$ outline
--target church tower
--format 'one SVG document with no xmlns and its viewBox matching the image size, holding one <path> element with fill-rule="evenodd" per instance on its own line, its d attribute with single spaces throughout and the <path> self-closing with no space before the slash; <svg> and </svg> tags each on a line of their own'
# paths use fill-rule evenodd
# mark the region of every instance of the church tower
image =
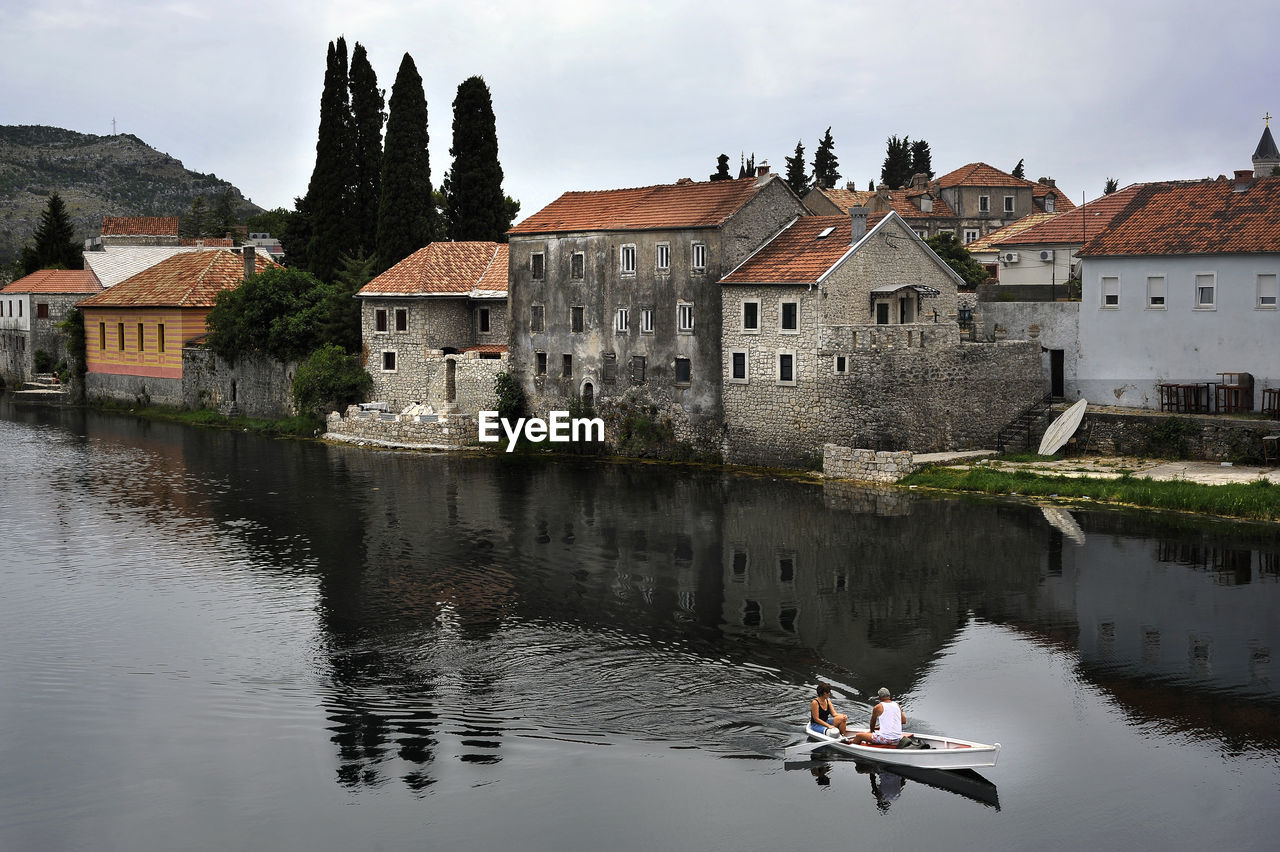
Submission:
<svg viewBox="0 0 1280 852">
<path fill-rule="evenodd" d="M 1269 128 L 1269 120 L 1272 116 L 1268 113 L 1264 118 L 1266 126 L 1256 149 L 1252 157 L 1255 177 L 1268 177 L 1280 170 L 1280 153 Z"/>
</svg>

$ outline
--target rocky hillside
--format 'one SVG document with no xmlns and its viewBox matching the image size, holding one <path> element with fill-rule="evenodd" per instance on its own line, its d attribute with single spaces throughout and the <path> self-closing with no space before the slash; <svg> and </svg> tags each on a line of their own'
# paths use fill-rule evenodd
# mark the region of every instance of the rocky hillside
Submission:
<svg viewBox="0 0 1280 852">
<path fill-rule="evenodd" d="M 189 171 L 181 162 L 154 149 L 133 135 L 96 136 L 47 126 L 0 126 L 0 263 L 13 259 L 34 232 L 51 192 L 57 191 L 65 202 L 79 239 L 98 235 L 104 215 L 170 216 L 186 214 L 195 198 L 203 195 L 211 208 L 217 198 L 230 189 L 244 217 L 262 209 L 245 200 L 240 190 L 214 175 Z"/>
</svg>

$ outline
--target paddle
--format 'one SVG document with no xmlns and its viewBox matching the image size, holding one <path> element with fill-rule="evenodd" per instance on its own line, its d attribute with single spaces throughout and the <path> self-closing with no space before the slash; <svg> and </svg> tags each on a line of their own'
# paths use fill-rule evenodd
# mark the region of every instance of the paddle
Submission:
<svg viewBox="0 0 1280 852">
<path fill-rule="evenodd" d="M 817 740 L 803 742 L 784 749 L 784 757 L 794 757 L 800 755 L 807 754 L 819 748 L 833 744 L 837 740 Z"/>
</svg>

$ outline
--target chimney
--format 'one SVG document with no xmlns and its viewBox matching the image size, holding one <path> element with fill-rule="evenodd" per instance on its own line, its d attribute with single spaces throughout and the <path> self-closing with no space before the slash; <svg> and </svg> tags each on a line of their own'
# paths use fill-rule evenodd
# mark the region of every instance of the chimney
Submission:
<svg viewBox="0 0 1280 852">
<path fill-rule="evenodd" d="M 256 268 L 256 251 L 252 245 L 247 245 L 243 247 L 244 268 L 244 278 L 247 280 L 255 276 Z"/>
<path fill-rule="evenodd" d="M 851 244 L 855 244 L 865 236 L 867 231 L 867 225 L 868 209 L 864 206 L 856 205 L 849 208 L 851 220 Z"/>
<path fill-rule="evenodd" d="M 1042 177 L 1038 179 L 1038 183 L 1052 188 L 1056 188 L 1056 180 L 1052 178 L 1046 177 Z"/>
<path fill-rule="evenodd" d="M 757 166 L 757 177 L 762 177 L 770 173 L 770 168 L 767 162 L 763 162 Z"/>
<path fill-rule="evenodd" d="M 1234 176 L 1235 184 L 1233 192 L 1244 192 L 1251 187 L 1255 179 L 1254 171 L 1252 169 L 1234 170 Z"/>
<path fill-rule="evenodd" d="M 911 179 L 911 186 L 913 190 L 918 189 L 924 189 L 928 183 L 928 175 L 924 173 L 915 173 Z"/>
</svg>

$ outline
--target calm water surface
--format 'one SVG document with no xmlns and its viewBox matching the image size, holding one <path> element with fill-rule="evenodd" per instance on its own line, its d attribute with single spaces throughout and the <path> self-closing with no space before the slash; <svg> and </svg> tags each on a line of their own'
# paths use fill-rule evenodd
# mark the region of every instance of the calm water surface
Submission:
<svg viewBox="0 0 1280 852">
<path fill-rule="evenodd" d="M 1196 521 L 1152 513 L 1062 510 L 653 467 L 421 455 L 307 444 L 0 402 L 0 849 L 773 849 L 1274 848 L 1280 818 L 1280 545 L 1275 528 Z M 914 728 L 1003 743 L 999 765 L 978 775 L 905 777 L 843 760 L 784 762 L 781 749 L 797 740 L 817 675 L 836 683 L 836 704 L 863 718 L 879 685 L 899 693 Z"/>
</svg>

